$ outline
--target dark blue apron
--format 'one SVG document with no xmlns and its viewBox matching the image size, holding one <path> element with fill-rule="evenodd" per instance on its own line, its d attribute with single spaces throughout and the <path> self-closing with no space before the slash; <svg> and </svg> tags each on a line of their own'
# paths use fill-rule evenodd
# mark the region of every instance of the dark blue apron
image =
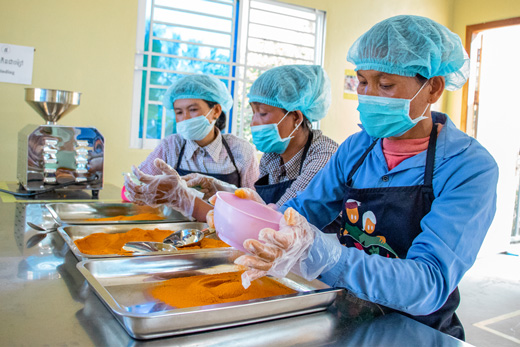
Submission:
<svg viewBox="0 0 520 347">
<path fill-rule="evenodd" d="M 437 134 L 437 127 L 434 123 L 430 136 L 428 147 L 423 185 L 394 187 L 357 189 L 353 187 L 353 177 L 369 153 L 380 139 L 375 140 L 356 163 L 348 176 L 345 196 L 343 202 L 343 210 L 342 227 L 338 235 L 340 242 L 347 247 L 354 247 L 371 255 L 405 259 L 414 239 L 421 233 L 420 221 L 430 211 L 434 197 L 432 184 Z M 399 312 L 429 326 L 460 339 L 464 340 L 464 330 L 455 312 L 461 299 L 457 287 L 448 298 L 446 302 L 438 311 L 426 316 L 413 316 Z"/>
<path fill-rule="evenodd" d="M 269 184 L 269 174 L 265 175 L 255 182 L 254 186 L 256 191 L 264 201 L 267 205 L 271 203 L 276 204 L 281 198 L 296 179 L 289 180 L 281 182 L 274 184 Z M 310 130 L 307 142 L 306 142 L 300 163 L 299 174 L 300 175 L 302 170 L 303 164 L 305 160 L 313 138 L 313 134 Z"/>
<path fill-rule="evenodd" d="M 180 164 L 182 160 L 185 148 L 186 142 L 184 142 L 179 155 L 175 169 L 179 174 L 181 176 L 187 175 L 192 173 L 196 173 L 205 175 L 213 177 L 217 179 L 234 185 L 237 187 L 241 187 L 241 179 L 239 171 L 235 162 L 234 157 L 226 141 L 222 135 L 222 142 L 232 163 L 235 168 L 234 172 L 227 174 L 212 173 L 191 171 L 182 169 L 180 169 Z"/>
</svg>

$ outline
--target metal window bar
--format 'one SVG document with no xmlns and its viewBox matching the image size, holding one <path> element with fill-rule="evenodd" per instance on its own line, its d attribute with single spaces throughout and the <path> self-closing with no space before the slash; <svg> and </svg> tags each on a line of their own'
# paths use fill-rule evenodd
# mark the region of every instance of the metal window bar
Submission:
<svg viewBox="0 0 520 347">
<path fill-rule="evenodd" d="M 151 0 L 151 8 L 149 34 L 148 51 L 144 52 L 147 54 L 147 67 L 141 66 L 138 70 L 146 71 L 146 81 L 144 106 L 143 129 L 143 134 L 142 141 L 144 147 L 148 147 L 146 144 L 156 145 L 159 141 L 159 140 L 147 138 L 148 116 L 149 105 L 161 105 L 162 103 L 149 100 L 149 92 L 152 85 L 150 82 L 151 71 L 174 73 L 173 71 L 162 69 L 156 69 L 151 66 L 152 57 L 157 56 L 162 56 L 169 57 L 166 54 L 156 53 L 152 51 L 153 47 L 153 40 L 159 40 L 164 39 L 153 35 L 153 28 L 154 24 L 160 24 L 172 27 L 178 27 L 228 35 L 231 33 L 227 31 L 216 30 L 178 24 L 162 21 L 154 21 L 154 10 L 158 8 L 165 8 L 188 13 L 192 13 L 205 16 L 228 20 L 232 20 L 231 18 L 213 15 L 209 15 L 205 13 L 189 11 L 173 7 L 162 6 L 156 4 L 155 0 Z M 166 112 L 165 108 L 162 108 L 161 121 L 161 139 L 164 137 L 166 129 L 165 125 L 166 117 Z M 180 58 L 184 59 L 204 61 L 204 62 L 221 64 L 226 62 L 208 60 L 206 59 L 190 59 L 187 57 L 172 56 L 172 58 Z M 233 1 L 233 3 L 217 1 L 212 1 L 215 2 L 233 6 L 233 14 L 235 11 L 236 1 Z M 227 47 L 225 46 L 217 48 L 230 50 L 232 49 L 231 45 Z M 199 44 L 199 46 L 207 46 L 209 45 Z M 188 41 L 186 44 L 194 44 Z M 215 77 L 220 78 L 220 76 Z"/>
<path fill-rule="evenodd" d="M 279 13 L 286 15 L 290 15 L 290 13 L 296 13 L 303 18 L 308 19 L 313 19 L 304 17 L 305 13 L 309 15 L 314 15 L 316 9 L 302 6 L 300 5 L 294 5 L 278 1 L 279 0 L 250 0 L 251 6 L 255 9 L 260 9 L 270 11 L 269 9 L 274 7 L 279 9 L 283 8 L 284 9 L 274 13 L 280 14 Z"/>
<path fill-rule="evenodd" d="M 231 67 L 245 67 L 245 65 L 238 63 L 228 62 L 208 59 L 191 57 L 174 55 L 163 53 L 146 53 L 147 55 L 155 57 L 163 57 L 177 59 L 205 62 L 218 65 L 228 65 Z M 182 74 L 194 74 L 183 71 L 170 70 L 164 69 L 148 66 L 135 67 L 136 70 L 146 71 L 163 72 Z M 305 61 L 314 62 L 314 60 L 307 59 L 275 54 L 267 53 L 259 51 L 248 51 L 248 53 L 258 54 L 263 55 L 283 58 L 298 61 Z M 207 74 L 220 79 L 236 79 L 231 76 L 215 75 Z M 262 69 L 266 66 L 253 65 L 247 65 L 251 68 Z"/>
<path fill-rule="evenodd" d="M 285 31 L 289 31 L 293 32 L 307 35 L 311 35 L 315 36 L 315 33 L 314 33 L 307 31 L 303 31 L 294 29 L 290 29 L 285 27 L 282 27 L 274 25 L 264 23 L 260 22 L 252 21 L 249 23 L 254 24 L 260 26 L 269 28 L 278 29 Z"/>
<path fill-rule="evenodd" d="M 230 34 L 230 32 L 226 31 L 217 30 L 213 29 L 209 29 L 192 26 L 185 25 L 168 22 L 160 21 L 153 21 L 153 23 L 157 24 L 166 25 L 170 27 L 176 27 L 190 29 L 202 31 L 215 33 L 222 34 Z"/>
<path fill-rule="evenodd" d="M 232 0 L 227 1 L 211 0 L 206 0 L 204 1 L 210 2 L 223 4 L 228 5 L 233 4 L 236 2 Z"/>
<path fill-rule="evenodd" d="M 144 104 L 145 106 L 143 112 L 144 112 L 143 121 L 143 130 L 142 135 L 143 143 L 145 143 L 147 138 L 148 113 L 149 103 L 149 95 L 150 75 L 149 71 L 146 75 L 146 79 L 145 98 Z M 151 38 L 153 31 L 153 23 L 155 4 L 155 0 L 151 0 L 151 6 L 149 34 L 148 50 L 150 50 L 153 46 L 153 42 Z M 151 56 L 149 53 L 147 56 L 147 67 L 151 66 Z"/>
<path fill-rule="evenodd" d="M 153 39 L 156 40 L 166 41 L 168 42 L 184 44 L 191 45 L 195 45 L 205 47 L 210 47 L 214 48 L 221 49 L 231 50 L 229 46 L 224 46 L 208 44 L 193 41 L 189 41 L 174 39 L 166 38 L 157 36 L 153 36 Z"/>
<path fill-rule="evenodd" d="M 236 65 L 232 62 L 229 62 L 216 60 L 200 58 L 184 56 L 175 55 L 164 53 L 152 52 L 154 53 L 149 53 L 150 56 L 157 57 L 162 57 L 176 59 L 188 60 L 195 61 L 204 62 L 221 65 Z M 172 71 L 163 69 L 161 70 L 168 71 Z M 144 70 L 147 67 L 143 67 Z M 159 69 L 157 68 L 152 68 L 155 69 Z"/>
<path fill-rule="evenodd" d="M 251 38 L 260 39 L 277 43 L 281 43 L 285 44 L 290 43 L 292 42 L 277 40 L 271 39 L 267 39 L 263 37 L 261 37 L 250 35 L 249 37 Z M 313 48 L 315 46 L 309 45 L 311 46 L 299 44 L 295 44 L 296 46 L 300 46 L 309 48 Z"/>
<path fill-rule="evenodd" d="M 231 40 L 230 42 L 231 46 L 235 48 L 232 52 L 231 61 L 233 64 L 230 68 L 228 72 L 228 78 L 229 76 L 228 85 L 228 89 L 233 96 L 235 89 L 236 85 L 235 81 L 230 78 L 235 77 L 236 71 L 236 62 L 237 56 L 236 52 L 237 32 L 236 33 L 237 25 L 237 21 L 238 21 L 236 8 L 237 0 L 233 0 L 232 23 L 232 29 Z M 233 111 L 228 112 L 226 119 L 225 125 L 225 129 L 229 129 L 229 123 L 232 123 L 236 113 L 237 116 L 238 114 L 233 107 Z"/>
<path fill-rule="evenodd" d="M 313 9 L 309 9 L 305 11 L 314 14 L 314 20 L 304 17 L 289 14 L 283 10 L 288 8 L 295 9 L 297 6 L 266 0 L 260 0 L 258 1 L 248 1 L 247 14 L 247 18 L 242 19 L 248 23 L 245 26 L 246 33 L 243 35 L 246 47 L 244 61 L 244 82 L 241 103 L 242 108 L 241 112 L 242 116 L 245 116 L 244 108 L 247 85 L 247 74 L 249 53 L 255 53 L 257 54 L 261 52 L 249 50 L 249 39 L 253 38 L 269 42 L 285 44 L 287 43 L 302 47 L 310 48 L 314 48 L 314 55 L 315 59 L 313 63 L 321 65 L 322 61 L 322 58 L 316 59 L 323 56 L 323 46 L 310 46 L 277 40 L 268 39 L 261 37 L 257 37 L 249 33 L 249 28 L 251 24 L 260 25 L 258 26 L 274 27 L 263 24 L 256 24 L 254 20 L 251 17 L 252 10 L 258 10 L 291 16 L 292 17 L 309 21 L 316 22 L 313 35 L 315 42 L 323 43 L 322 37 L 318 38 L 320 34 L 320 30 L 324 30 L 324 27 L 320 27 L 320 24 L 324 24 L 324 12 Z M 270 11 L 254 5 L 259 5 L 263 3 L 280 8 L 279 12 Z M 244 119 L 241 119 L 238 136 L 244 137 Z M 291 57 L 287 57 L 287 59 L 299 60 L 303 60 L 305 59 Z M 271 66 L 265 66 L 259 69 L 262 70 L 267 70 Z M 292 31 L 289 29 L 280 28 L 275 27 L 275 29 Z M 298 6 L 296 10 L 301 11 L 306 10 Z M 292 30 L 294 32 L 300 32 L 296 30 Z M 309 33 L 305 32 L 303 33 L 309 35 Z M 318 53 L 319 50 L 322 54 Z"/>
<path fill-rule="evenodd" d="M 315 57 L 315 64 L 319 65 L 323 65 L 324 55 L 324 51 L 323 47 L 325 46 L 326 28 L 326 14 L 324 13 L 319 17 L 319 10 L 315 9 L 314 11 L 316 15 L 316 19 L 317 19 L 315 27 L 316 32 L 315 35 L 315 51 L 314 49 Z M 321 31 L 318 31 L 318 27 L 322 29 Z M 321 47 L 321 49 L 317 49 L 317 47 Z M 318 122 L 318 128 L 320 123 Z"/>
<path fill-rule="evenodd" d="M 250 6 L 251 4 L 249 0 L 247 3 L 247 17 L 244 18 L 247 24 L 245 27 L 245 46 L 244 67 L 243 71 L 244 75 L 244 79 L 247 78 L 247 72 L 248 66 L 247 62 L 248 60 L 248 56 L 247 51 L 248 53 L 249 32 L 250 10 Z M 243 139 L 244 129 L 244 118 L 243 120 L 245 114 L 244 109 L 246 95 L 245 91 L 247 88 L 244 80 L 243 85 L 241 104 L 241 114 L 242 116 L 240 120 L 239 136 Z M 238 119 L 234 120 L 238 122 Z M 246 4 L 246 2 L 243 3 Z"/>
<path fill-rule="evenodd" d="M 184 71 L 174 70 L 170 70 L 154 68 L 135 68 L 143 71 L 164 72 L 181 75 L 192 75 L 197 73 L 193 73 Z M 210 74 L 205 74 L 219 79 L 224 79 L 234 81 L 240 81 L 245 79 L 249 82 L 253 82 L 255 80 L 251 80 L 245 77 L 242 78 L 238 77 L 233 77 L 221 76 Z M 152 84 L 150 82 L 149 88 L 162 89 L 167 89 L 168 86 Z M 257 66 L 249 65 L 248 67 L 257 69 L 262 70 L 266 70 L 270 67 L 262 66 Z M 236 67 L 244 67 L 244 64 L 235 64 Z"/>
<path fill-rule="evenodd" d="M 241 89 L 241 110 L 238 109 L 238 98 L 234 98 L 233 118 L 227 120 L 232 122 L 231 127 L 233 134 L 239 130 L 237 135 L 244 137 L 244 120 L 240 119 L 240 129 L 236 126 L 239 119 L 239 114 L 245 115 L 246 90 L 253 81 L 248 76 L 250 69 L 265 71 L 272 66 L 263 66 L 249 65 L 248 58 L 249 53 L 260 54 L 283 58 L 290 60 L 306 61 L 317 64 L 322 64 L 323 51 L 324 12 L 313 10 L 316 20 L 302 17 L 291 16 L 309 21 L 316 21 L 315 29 L 313 34 L 306 32 L 274 27 L 278 29 L 292 31 L 314 36 L 316 45 L 314 47 L 305 45 L 262 38 L 257 39 L 272 43 L 292 44 L 296 46 L 314 49 L 315 61 L 306 59 L 268 53 L 257 50 L 248 50 L 249 38 L 256 38 L 249 34 L 249 27 L 251 23 L 259 25 L 250 20 L 251 10 L 253 6 L 249 6 L 252 1 L 245 0 L 239 5 L 236 0 L 232 2 L 210 1 L 217 3 L 222 3 L 233 6 L 233 16 L 232 20 L 236 25 L 231 26 L 231 32 L 226 32 L 174 24 L 153 20 L 153 9 L 165 6 L 155 5 L 156 0 L 150 0 L 151 4 L 150 24 L 148 48 L 146 52 L 140 51 L 136 52 L 136 71 L 146 71 L 146 81 L 144 107 L 143 132 L 142 144 L 147 148 L 157 145 L 160 140 L 147 138 L 148 113 L 149 105 L 163 105 L 160 101 L 148 100 L 150 88 L 166 89 L 166 86 L 150 84 L 150 78 L 151 72 L 165 72 L 175 74 L 192 74 L 190 72 L 161 69 L 151 67 L 151 60 L 153 56 L 159 56 L 204 62 L 212 64 L 230 65 L 228 76 L 213 76 L 220 79 L 228 80 L 228 87 L 233 90 L 235 95 L 239 92 L 237 83 L 242 83 Z M 161 40 L 221 49 L 233 50 L 233 61 L 227 62 L 201 58 L 177 56 L 152 52 L 153 40 Z M 195 42 L 158 37 L 153 35 L 153 25 L 157 23 L 175 27 L 184 27 L 197 30 L 226 34 L 231 36 L 230 46 L 211 45 Z M 163 107 L 161 118 L 161 136 L 164 137 L 165 131 L 166 111 Z M 237 6 L 238 4 L 238 17 L 247 13 L 247 22 L 244 26 L 237 24 Z M 293 6 L 265 0 L 260 2 L 282 7 Z M 143 54 L 147 54 L 147 66 L 138 63 L 139 59 Z M 236 40 L 236 34 L 244 39 L 237 41 L 237 47 L 232 47 Z M 245 53 L 240 56 L 245 47 Z M 277 13 L 287 15 L 281 11 Z M 135 134 L 139 134 L 139 128 Z M 239 62 L 241 58 L 243 63 Z"/>
<path fill-rule="evenodd" d="M 211 14 L 211 15 L 205 12 L 199 12 L 190 10 L 182 9 L 177 7 L 173 7 L 164 5 L 157 5 L 156 8 L 164 9 L 167 10 L 171 10 L 185 13 L 190 14 L 198 15 L 227 20 L 231 20 L 232 18 L 233 17 L 229 17 Z"/>
<path fill-rule="evenodd" d="M 311 60 L 310 59 L 298 58 L 293 57 L 284 55 L 268 53 L 260 51 L 253 50 L 249 50 L 248 54 L 249 53 L 251 53 L 258 54 L 268 56 L 283 58 L 297 60 L 301 60 L 308 61 L 314 63 L 315 59 L 315 58 Z M 270 40 L 266 40 L 264 41 L 268 41 Z"/>
</svg>

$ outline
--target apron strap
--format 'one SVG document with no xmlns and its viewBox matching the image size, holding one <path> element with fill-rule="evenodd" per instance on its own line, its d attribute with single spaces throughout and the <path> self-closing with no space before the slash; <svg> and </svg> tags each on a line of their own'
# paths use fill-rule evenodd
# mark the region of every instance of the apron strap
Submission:
<svg viewBox="0 0 520 347">
<path fill-rule="evenodd" d="M 433 123 L 432 128 L 430 135 L 427 153 L 426 163 L 425 168 L 424 185 L 428 186 L 432 186 L 433 176 L 434 162 L 435 158 L 437 135 L 437 124 Z M 374 140 L 364 153 L 359 159 L 353 167 L 348 176 L 347 181 L 347 186 L 352 186 L 352 178 L 355 173 L 362 164 L 368 154 L 373 148 L 380 138 Z"/>
<path fill-rule="evenodd" d="M 184 141 L 183 146 L 182 144 L 181 150 L 178 157 L 176 165 L 175 170 L 178 171 L 180 167 L 180 163 L 183 157 L 185 149 L 186 143 L 186 141 Z"/>
<path fill-rule="evenodd" d="M 313 138 L 313 134 L 311 129 L 309 129 L 309 134 L 308 139 L 305 145 L 304 149 L 300 163 L 299 175 L 301 175 L 303 164 L 307 156 L 308 152 L 309 149 L 312 143 Z"/>
<path fill-rule="evenodd" d="M 427 153 L 425 169 L 424 180 L 424 185 L 432 188 L 433 175 L 435 156 L 436 149 L 437 133 L 437 124 L 432 123 L 432 129 L 430 135 Z"/>
<path fill-rule="evenodd" d="M 347 179 L 347 184 L 348 186 L 352 186 L 352 178 L 355 173 L 362 164 L 364 161 L 366 157 L 373 148 L 375 145 L 379 140 L 379 138 L 376 138 L 363 154 L 358 160 L 350 172 Z"/>
<path fill-rule="evenodd" d="M 233 155 L 227 142 L 221 134 L 222 144 L 223 144 L 228 155 L 233 165 L 234 166 L 238 176 L 239 185 L 241 186 L 241 176 L 237 166 Z M 178 157 L 175 169 L 178 171 L 180 167 L 180 164 L 184 154 L 185 148 L 187 141 L 184 141 L 183 146 L 182 144 L 181 150 Z"/>
<path fill-rule="evenodd" d="M 229 146 L 223 135 L 224 134 L 221 134 L 222 138 L 222 142 L 233 165 L 234 166 L 238 176 L 239 184 L 239 188 L 241 185 L 241 177 L 240 172 L 235 162 L 235 160 L 232 152 L 231 151 Z"/>
</svg>

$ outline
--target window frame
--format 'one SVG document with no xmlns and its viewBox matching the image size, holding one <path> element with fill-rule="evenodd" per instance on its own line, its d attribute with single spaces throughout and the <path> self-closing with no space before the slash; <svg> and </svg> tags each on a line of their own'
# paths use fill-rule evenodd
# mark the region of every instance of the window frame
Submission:
<svg viewBox="0 0 520 347">
<path fill-rule="evenodd" d="M 151 67 L 150 63 L 153 56 L 161 56 L 226 65 L 230 66 L 228 76 L 211 75 L 217 78 L 228 81 L 230 92 L 233 97 L 233 107 L 227 118 L 227 124 L 224 132 L 232 133 L 240 137 L 244 137 L 244 112 L 247 108 L 245 90 L 253 81 L 246 76 L 249 67 L 264 72 L 273 66 L 262 66 L 248 65 L 247 58 L 252 51 L 248 49 L 250 37 L 249 28 L 252 23 L 250 17 L 252 8 L 251 3 L 255 3 L 286 8 L 288 13 L 292 10 L 312 13 L 316 16 L 314 34 L 314 64 L 323 66 L 326 31 L 326 13 L 320 10 L 271 0 L 235 0 L 231 2 L 218 0 L 204 0 L 210 2 L 224 4 L 232 6 L 230 47 L 215 46 L 173 39 L 163 39 L 166 41 L 205 47 L 216 47 L 230 50 L 230 62 L 223 62 L 199 58 L 185 57 L 153 52 L 153 44 L 154 37 L 150 29 L 148 51 L 145 51 L 146 15 L 148 2 L 151 2 L 151 11 L 154 10 L 156 0 L 139 0 L 136 39 L 136 50 L 134 64 L 134 76 L 131 125 L 130 148 L 145 149 L 154 149 L 165 136 L 166 111 L 163 107 L 161 118 L 161 139 L 146 139 L 148 105 L 163 105 L 160 101 L 149 100 L 149 92 L 150 88 L 167 89 L 167 87 L 149 85 L 151 72 L 155 71 L 179 74 L 191 74 L 191 72 L 159 69 Z M 144 122 L 142 129 L 142 137 L 139 137 L 142 104 L 141 97 L 143 82 L 143 71 L 146 71 L 147 84 L 145 93 Z M 153 23 L 153 11 L 150 15 L 150 27 Z M 273 13 L 299 18 L 286 13 Z M 269 56 L 277 56 L 274 54 L 256 53 Z M 144 59 L 147 55 L 148 63 L 144 66 Z M 239 109 L 239 104 L 245 106 L 244 110 Z M 319 128 L 319 122 L 314 122 L 314 126 Z M 244 90 L 239 91 L 239 85 L 242 85 Z M 222 16 L 213 16 L 220 19 Z M 298 46 L 303 45 L 289 43 Z M 285 56 L 280 57 L 291 58 Z"/>
</svg>

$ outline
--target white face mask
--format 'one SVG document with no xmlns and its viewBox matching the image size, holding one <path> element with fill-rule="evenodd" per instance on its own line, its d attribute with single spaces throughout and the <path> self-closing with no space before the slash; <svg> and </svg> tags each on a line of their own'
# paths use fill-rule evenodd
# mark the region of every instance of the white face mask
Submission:
<svg viewBox="0 0 520 347">
<path fill-rule="evenodd" d="M 216 120 L 210 123 L 207 118 L 212 111 L 211 109 L 205 116 L 200 116 L 185 120 L 181 122 L 177 123 L 177 133 L 187 140 L 199 141 L 205 138 L 210 132 L 214 127 Z"/>
<path fill-rule="evenodd" d="M 357 109 L 360 114 L 360 119 L 366 132 L 371 136 L 377 138 L 384 138 L 397 136 L 401 136 L 416 125 L 421 120 L 428 118 L 424 115 L 430 105 L 428 104 L 420 116 L 412 120 L 409 115 L 410 109 L 410 104 L 424 87 L 429 82 L 425 82 L 411 99 L 390 98 L 386 97 L 362 95 L 358 95 L 359 104 Z"/>
<path fill-rule="evenodd" d="M 258 150 L 264 153 L 276 153 L 281 154 L 285 152 L 288 146 L 293 134 L 298 128 L 302 122 L 296 126 L 294 130 L 290 133 L 288 137 L 282 139 L 279 133 L 278 125 L 282 122 L 290 111 L 288 111 L 280 121 L 276 124 L 268 124 L 253 126 L 251 128 L 252 135 L 254 144 Z"/>
</svg>

